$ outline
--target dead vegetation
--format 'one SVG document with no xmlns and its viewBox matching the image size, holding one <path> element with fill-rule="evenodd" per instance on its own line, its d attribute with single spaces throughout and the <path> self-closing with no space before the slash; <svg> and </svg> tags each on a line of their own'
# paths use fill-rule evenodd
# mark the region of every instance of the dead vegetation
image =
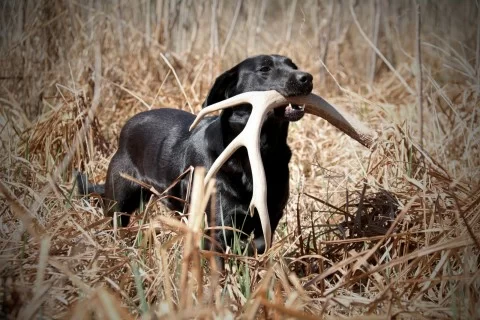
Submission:
<svg viewBox="0 0 480 320">
<path fill-rule="evenodd" d="M 416 7 L 410 2 L 288 1 L 143 1 L 41 1 L 8 1 L 1 4 L 0 137 L 0 316 L 10 318 L 168 318 L 336 318 L 340 316 L 354 319 L 415 318 L 480 319 L 478 304 L 480 291 L 480 198 L 479 117 L 480 31 L 478 3 L 471 1 L 421 2 L 421 42 L 415 34 Z M 320 119 L 309 117 L 291 125 L 289 143 L 293 151 L 291 166 L 291 194 L 286 213 L 277 229 L 272 249 L 262 257 L 244 257 L 236 247 L 226 254 L 231 259 L 224 278 L 210 269 L 211 252 L 201 251 L 202 212 L 215 190 L 196 185 L 194 176 L 189 214 L 179 220 L 158 202 L 162 190 L 146 204 L 128 229 L 113 228 L 93 199 L 78 199 L 73 189 L 72 170 L 79 167 L 97 182 L 103 181 L 122 124 L 134 114 L 149 108 L 167 106 L 197 112 L 216 75 L 245 56 L 263 52 L 288 54 L 302 68 L 314 74 L 315 91 L 334 103 L 346 107 L 381 134 L 370 152 Z M 423 122 L 419 114 L 419 102 L 423 103 Z M 419 42 L 422 59 L 417 59 Z"/>
</svg>

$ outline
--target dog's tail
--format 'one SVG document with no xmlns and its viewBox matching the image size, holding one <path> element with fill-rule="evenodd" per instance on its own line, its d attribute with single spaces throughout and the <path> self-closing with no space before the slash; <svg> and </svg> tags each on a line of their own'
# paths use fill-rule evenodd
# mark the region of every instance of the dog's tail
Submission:
<svg viewBox="0 0 480 320">
<path fill-rule="evenodd" d="M 93 184 L 89 183 L 88 179 L 86 174 L 81 172 L 76 171 L 75 173 L 78 192 L 82 196 L 95 193 L 96 194 L 100 194 L 98 195 L 103 196 L 105 192 L 105 184 Z"/>
</svg>

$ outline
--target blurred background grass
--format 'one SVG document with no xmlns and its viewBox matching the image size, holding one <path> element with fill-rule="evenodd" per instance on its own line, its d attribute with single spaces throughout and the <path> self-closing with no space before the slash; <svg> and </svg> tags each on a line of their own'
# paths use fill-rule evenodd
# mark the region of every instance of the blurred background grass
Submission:
<svg viewBox="0 0 480 320">
<path fill-rule="evenodd" d="M 230 317 L 301 318 L 344 316 L 366 318 L 479 318 L 479 267 L 480 191 L 478 100 L 480 87 L 480 39 L 479 4 L 475 1 L 275 1 L 271 0 L 221 1 L 166 0 L 150 1 L 10 1 L 1 2 L 0 139 L 1 146 L 0 251 L 0 314 L 11 318 L 130 317 L 226 318 Z M 79 168 L 99 183 L 103 180 L 122 125 L 135 113 L 155 107 L 172 107 L 197 112 L 216 76 L 245 58 L 258 53 L 289 55 L 300 68 L 314 74 L 314 91 L 330 101 L 346 107 L 380 134 L 374 151 L 364 149 L 321 120 L 308 117 L 290 126 L 289 143 L 294 153 L 291 163 L 291 197 L 270 253 L 258 259 L 232 255 L 229 272 L 221 279 L 210 271 L 197 244 L 185 245 L 192 230 L 176 223 L 169 211 L 152 199 L 129 229 L 113 232 L 100 209 L 73 196 L 72 169 Z"/>
</svg>

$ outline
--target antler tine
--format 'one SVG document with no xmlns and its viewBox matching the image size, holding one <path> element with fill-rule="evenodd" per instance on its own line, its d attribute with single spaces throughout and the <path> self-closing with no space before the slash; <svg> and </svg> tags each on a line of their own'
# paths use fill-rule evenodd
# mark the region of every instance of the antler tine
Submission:
<svg viewBox="0 0 480 320">
<path fill-rule="evenodd" d="M 243 142 L 242 135 L 238 135 L 224 150 L 221 154 L 214 162 L 210 168 L 206 176 L 205 177 L 205 184 L 209 181 L 211 177 L 217 173 L 220 168 L 228 159 L 231 155 L 243 145 Z"/>
<path fill-rule="evenodd" d="M 250 212 L 253 217 L 254 208 L 257 208 L 262 227 L 265 243 L 265 251 L 269 249 L 271 245 L 272 236 L 271 233 L 271 227 L 267 204 L 267 187 L 265 173 L 259 147 L 259 139 L 247 141 L 246 145 L 251 167 L 253 183 L 253 189 L 252 198 L 249 207 Z M 257 136 L 260 137 L 260 131 Z"/>
<path fill-rule="evenodd" d="M 300 105 L 305 104 L 305 112 L 321 117 L 351 137 L 359 142 L 367 148 L 371 147 L 376 136 L 375 132 L 368 128 L 362 123 L 340 107 L 335 107 L 319 96 L 312 93 L 307 96 L 290 97 L 286 98 L 289 102 Z"/>
<path fill-rule="evenodd" d="M 260 92 L 247 92 L 232 97 L 214 104 L 208 106 L 202 109 L 198 114 L 194 121 L 191 125 L 189 129 L 191 131 L 205 115 L 216 111 L 221 110 L 238 105 L 244 103 L 250 103 L 258 96 Z"/>
</svg>

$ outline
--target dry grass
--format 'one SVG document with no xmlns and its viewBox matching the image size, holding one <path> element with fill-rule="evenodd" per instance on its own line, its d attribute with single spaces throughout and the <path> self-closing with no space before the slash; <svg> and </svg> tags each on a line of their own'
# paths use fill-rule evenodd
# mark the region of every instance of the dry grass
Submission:
<svg viewBox="0 0 480 320">
<path fill-rule="evenodd" d="M 415 34 L 416 7 L 410 2 L 360 2 L 350 9 L 350 2 L 298 1 L 246 1 L 239 7 L 234 1 L 149 1 L 134 3 L 121 0 L 107 2 L 43 1 L 8 1 L 3 4 L 0 18 L 2 66 L 0 73 L 0 296 L 0 317 L 25 319 L 36 318 L 167 318 L 326 318 L 373 319 L 396 318 L 480 318 L 480 191 L 479 122 L 480 54 L 478 18 L 478 5 L 471 1 L 441 3 L 422 1 L 421 60 L 422 79 L 419 74 Z M 248 55 L 262 52 L 289 54 L 301 68 L 314 73 L 315 90 L 334 103 L 345 106 L 380 133 L 374 150 L 367 150 L 320 119 L 309 117 L 291 125 L 289 143 L 292 149 L 290 202 L 275 234 L 273 248 L 263 257 L 244 257 L 232 247 L 227 272 L 221 277 L 209 267 L 212 254 L 201 250 L 201 236 L 204 232 L 203 209 L 216 190 L 196 183 L 203 172 L 195 170 L 189 213 L 180 220 L 159 203 L 163 189 L 146 204 L 128 229 L 113 228 L 93 199 L 78 199 L 73 189 L 72 170 L 79 167 L 95 181 L 102 182 L 122 124 L 134 114 L 159 105 L 197 111 L 216 75 Z M 418 103 L 423 101 L 423 123 L 419 118 Z"/>
</svg>

